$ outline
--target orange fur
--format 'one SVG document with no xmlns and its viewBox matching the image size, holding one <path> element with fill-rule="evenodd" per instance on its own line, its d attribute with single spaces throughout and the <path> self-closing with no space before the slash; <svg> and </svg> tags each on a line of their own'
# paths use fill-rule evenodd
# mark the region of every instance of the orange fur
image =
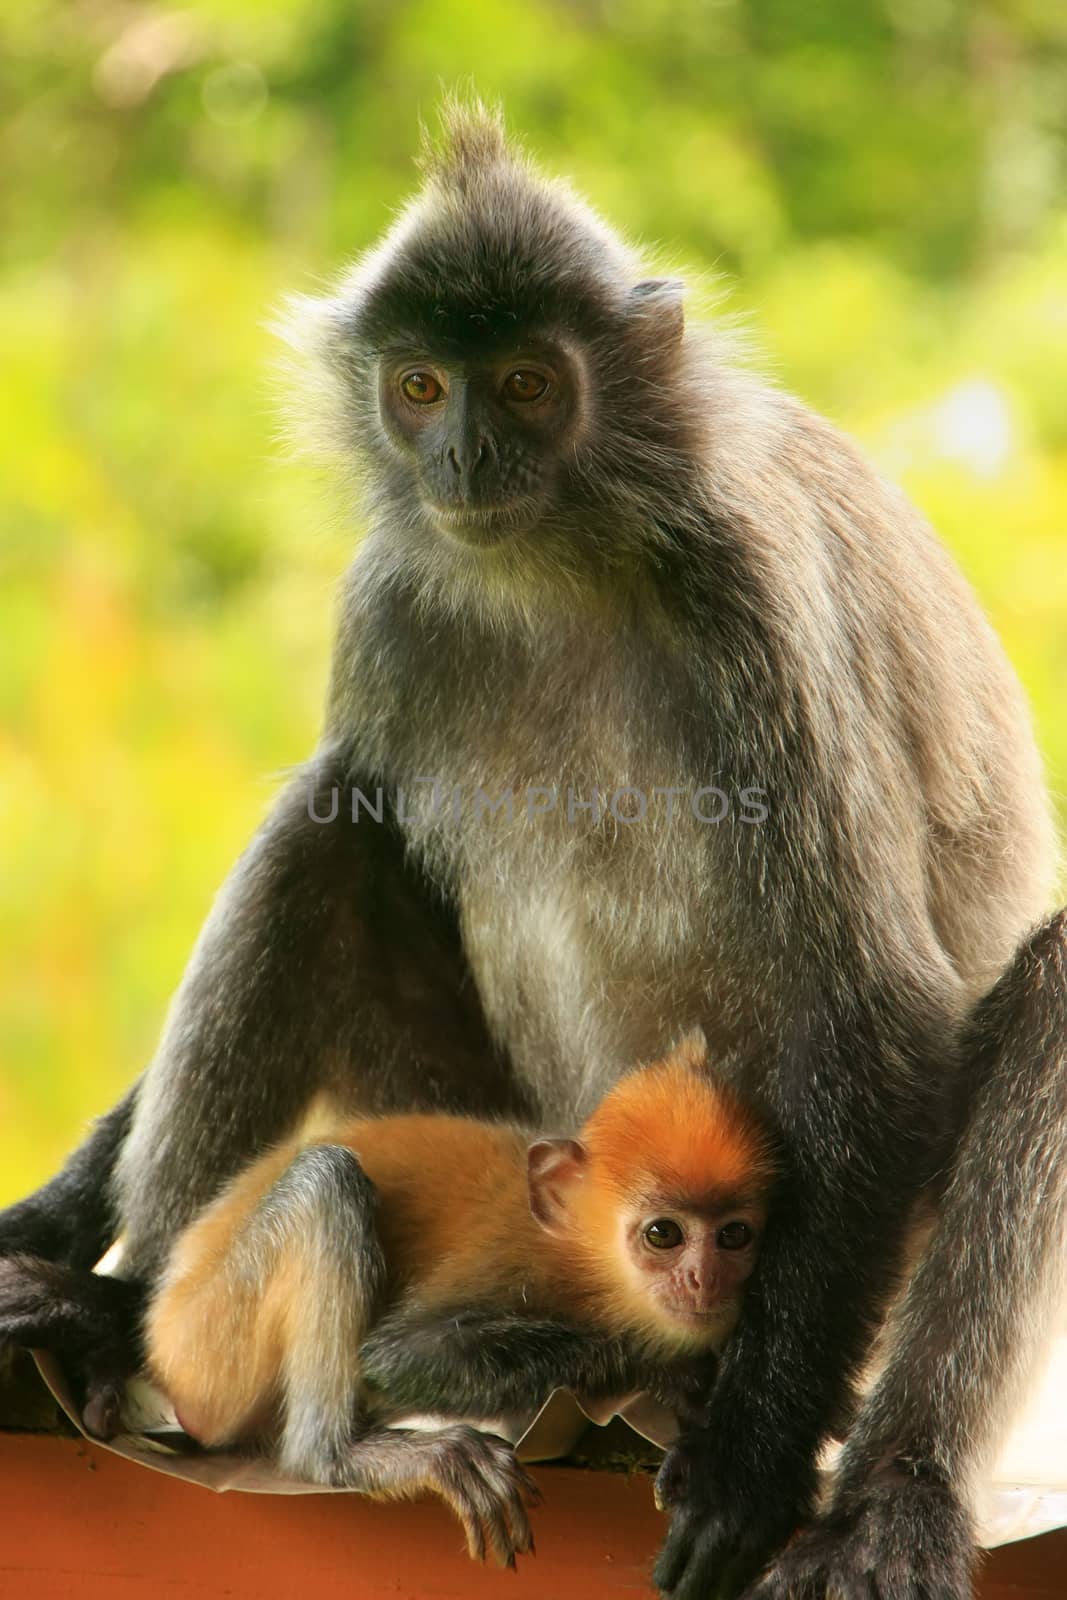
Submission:
<svg viewBox="0 0 1067 1600">
<path fill-rule="evenodd" d="M 266 1278 L 232 1270 L 231 1248 L 269 1190 L 300 1151 L 316 1144 L 340 1144 L 352 1150 L 379 1192 L 378 1229 L 389 1270 L 387 1293 L 391 1303 L 415 1286 L 420 1300 L 429 1305 L 510 1292 L 518 1301 L 546 1303 L 549 1263 L 542 1234 L 528 1212 L 525 1132 L 455 1116 L 415 1114 L 353 1119 L 315 1137 L 290 1139 L 255 1162 L 181 1235 L 147 1317 L 146 1338 L 150 1369 L 189 1429 L 204 1443 L 217 1444 L 248 1435 L 269 1418 L 272 1399 L 279 1396 L 287 1351 L 293 1347 L 288 1324 L 315 1297 L 331 1291 L 313 1278 L 315 1266 L 296 1236 L 280 1250 Z"/>
<path fill-rule="evenodd" d="M 153 1376 L 173 1402 L 187 1428 L 209 1445 L 232 1439 L 252 1429 L 276 1389 L 282 1356 L 282 1339 L 277 1312 L 278 1294 L 264 1294 L 264 1286 L 241 1278 L 227 1270 L 230 1247 L 236 1235 L 296 1152 L 287 1144 L 267 1154 L 236 1178 L 219 1197 L 179 1238 L 160 1289 L 150 1306 L 146 1324 L 146 1347 Z M 283 1282 L 276 1286 L 283 1294 L 289 1286 Z"/>
<path fill-rule="evenodd" d="M 273 1229 L 271 1263 L 259 1272 L 234 1248 L 268 1192 L 300 1151 L 319 1144 L 343 1144 L 355 1154 L 378 1192 L 376 1224 L 386 1263 L 388 1304 L 413 1294 L 423 1306 L 486 1302 L 536 1315 L 575 1314 L 610 1332 L 632 1329 L 673 1347 L 704 1343 L 721 1332 L 687 1333 L 668 1323 L 628 1271 L 620 1231 L 626 1206 L 672 1205 L 709 1209 L 735 1203 L 761 1214 L 773 1166 L 758 1126 L 708 1077 L 703 1045 L 687 1039 L 664 1062 L 629 1074 L 612 1090 L 581 1130 L 588 1162 L 568 1201 L 569 1224 L 561 1238 L 548 1236 L 530 1215 L 525 1130 L 459 1117 L 423 1114 L 364 1117 L 309 1128 L 257 1160 L 182 1234 L 146 1321 L 150 1368 L 192 1430 L 207 1444 L 232 1440 L 260 1428 L 284 1399 L 304 1308 L 346 1287 L 318 1281 L 325 1274 L 300 1227 Z M 737 1305 L 724 1302 L 721 1333 L 727 1332 Z"/>
<path fill-rule="evenodd" d="M 688 1331 L 667 1317 L 649 1297 L 645 1286 L 629 1271 L 620 1230 L 625 1207 L 705 1210 L 735 1205 L 762 1221 L 774 1168 L 769 1142 L 757 1123 L 729 1093 L 709 1079 L 704 1041 L 697 1036 L 684 1039 L 663 1062 L 629 1073 L 613 1089 L 584 1125 L 579 1138 L 587 1152 L 587 1172 L 573 1199 L 571 1228 L 566 1239 L 571 1286 L 581 1284 L 587 1312 L 610 1329 L 631 1328 L 668 1347 L 695 1347 L 724 1339 L 736 1317 L 740 1301 L 723 1300 L 720 1317 L 711 1331 Z"/>
<path fill-rule="evenodd" d="M 716 1193 L 743 1195 L 760 1193 L 771 1176 L 772 1165 L 767 1141 L 756 1123 L 729 1094 L 708 1078 L 703 1047 L 687 1039 L 664 1061 L 624 1077 L 589 1118 L 579 1137 L 588 1150 L 591 1180 L 620 1196 L 670 1195 L 677 1203 L 687 1197 L 703 1200 Z"/>
</svg>

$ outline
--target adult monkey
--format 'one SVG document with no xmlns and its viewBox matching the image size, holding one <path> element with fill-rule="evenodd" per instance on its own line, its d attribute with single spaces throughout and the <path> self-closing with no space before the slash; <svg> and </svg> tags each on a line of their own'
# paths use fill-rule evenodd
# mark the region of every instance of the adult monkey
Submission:
<svg viewBox="0 0 1067 1600">
<path fill-rule="evenodd" d="M 731 367 L 718 340 L 684 330 L 679 284 L 642 278 L 630 251 L 565 189 L 537 178 L 486 113 L 453 111 L 421 196 L 330 300 L 302 306 L 298 330 L 342 454 L 365 465 L 370 529 L 345 586 L 325 735 L 236 868 L 205 928 L 147 1075 L 48 1188 L 0 1218 L 0 1246 L 53 1256 L 67 1267 L 14 1262 L 0 1276 L 0 1329 L 27 1339 L 58 1330 L 77 1352 L 103 1292 L 80 1271 L 108 1239 L 102 1197 L 110 1180 L 130 1278 L 150 1279 L 175 1231 L 244 1159 L 290 1130 L 320 1093 L 348 1112 L 421 1106 L 534 1114 L 546 1125 L 573 1126 L 627 1063 L 655 1057 L 690 1022 L 702 1023 L 718 1065 L 781 1129 L 786 1176 L 739 1325 L 711 1399 L 708 1432 L 689 1434 L 665 1464 L 661 1490 L 677 1507 L 656 1578 L 678 1600 L 741 1589 L 769 1562 L 767 1595 L 960 1596 L 969 1586 L 968 1480 L 1050 1288 L 1063 1235 L 1064 955 L 1059 921 L 1037 933 L 983 1001 L 1047 894 L 1053 853 L 1038 764 L 1018 686 L 962 580 L 923 524 L 826 423 Z M 889 1295 L 910 1203 L 955 1151 L 937 1233 L 907 1292 L 885 1378 L 857 1421 L 829 1517 L 776 1556 L 812 1504 L 816 1446 L 848 1406 L 848 1386 Z M 763 825 L 700 822 L 696 791 L 711 784 L 767 791 Z M 358 804 L 383 789 L 382 822 Z"/>
</svg>

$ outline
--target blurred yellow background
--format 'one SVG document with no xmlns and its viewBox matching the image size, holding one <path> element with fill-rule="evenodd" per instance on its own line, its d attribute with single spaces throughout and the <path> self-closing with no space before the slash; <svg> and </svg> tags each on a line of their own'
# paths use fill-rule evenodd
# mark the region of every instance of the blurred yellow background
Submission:
<svg viewBox="0 0 1067 1600">
<path fill-rule="evenodd" d="M 0 1203 L 37 1183 L 145 1062 L 210 897 L 267 804 L 282 770 L 311 749 L 325 684 L 332 590 L 357 535 L 309 470 L 281 460 L 268 375 L 276 353 L 265 323 L 286 290 L 313 288 L 380 232 L 413 181 L 410 158 L 443 86 L 468 85 L 505 103 L 510 122 L 549 168 L 567 173 L 616 224 L 699 273 L 718 273 L 724 313 L 743 318 L 774 377 L 853 432 L 929 513 L 976 585 L 1030 692 L 1054 789 L 1067 789 L 1067 14 L 1060 0 L 273 0 L 142 6 L 123 0 L 20 0 L 0 21 L 0 396 Z"/>
</svg>

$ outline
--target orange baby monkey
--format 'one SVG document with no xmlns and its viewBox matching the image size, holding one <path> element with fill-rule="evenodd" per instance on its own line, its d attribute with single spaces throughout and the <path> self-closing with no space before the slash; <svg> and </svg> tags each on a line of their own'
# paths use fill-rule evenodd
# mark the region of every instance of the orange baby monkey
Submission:
<svg viewBox="0 0 1067 1600">
<path fill-rule="evenodd" d="M 254 1163 L 180 1236 L 147 1318 L 147 1362 L 189 1431 L 209 1446 L 252 1439 L 275 1442 L 282 1471 L 309 1481 L 345 1485 L 386 1500 L 434 1491 L 454 1506 L 477 1558 L 489 1548 L 506 1565 L 532 1546 L 527 1510 L 533 1486 L 505 1441 L 459 1422 L 435 1432 L 386 1426 L 414 1410 L 460 1419 L 533 1411 L 556 1386 L 602 1397 L 649 1388 L 682 1410 L 693 1379 L 693 1360 L 720 1347 L 738 1317 L 741 1288 L 753 1268 L 773 1173 L 767 1142 L 755 1121 L 708 1078 L 703 1041 L 692 1035 L 661 1063 L 624 1076 L 591 1116 L 576 1139 L 536 1139 L 520 1128 L 445 1115 L 395 1115 L 342 1121 L 325 1137 L 283 1144 Z"/>
</svg>

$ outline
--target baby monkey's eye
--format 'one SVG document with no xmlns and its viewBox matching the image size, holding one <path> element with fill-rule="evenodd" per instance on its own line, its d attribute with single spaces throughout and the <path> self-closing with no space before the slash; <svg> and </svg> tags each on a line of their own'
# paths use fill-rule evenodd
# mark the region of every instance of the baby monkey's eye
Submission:
<svg viewBox="0 0 1067 1600">
<path fill-rule="evenodd" d="M 400 387 L 406 398 L 417 404 L 431 404 L 442 398 L 444 392 L 441 384 L 430 372 L 416 371 L 406 375 L 401 381 Z"/>
<path fill-rule="evenodd" d="M 735 1220 L 723 1226 L 719 1231 L 717 1237 L 717 1242 L 720 1248 L 727 1250 L 739 1250 L 745 1248 L 753 1239 L 753 1230 L 750 1224 L 739 1220 Z"/>
<path fill-rule="evenodd" d="M 677 1248 L 683 1241 L 683 1233 L 678 1224 L 670 1219 L 658 1219 L 645 1226 L 644 1237 L 647 1243 L 655 1249 L 664 1250 Z"/>
<path fill-rule="evenodd" d="M 521 403 L 533 401 L 543 397 L 549 387 L 548 380 L 542 374 L 528 370 L 520 369 L 511 373 L 505 378 L 502 388 L 507 398 Z"/>
</svg>

